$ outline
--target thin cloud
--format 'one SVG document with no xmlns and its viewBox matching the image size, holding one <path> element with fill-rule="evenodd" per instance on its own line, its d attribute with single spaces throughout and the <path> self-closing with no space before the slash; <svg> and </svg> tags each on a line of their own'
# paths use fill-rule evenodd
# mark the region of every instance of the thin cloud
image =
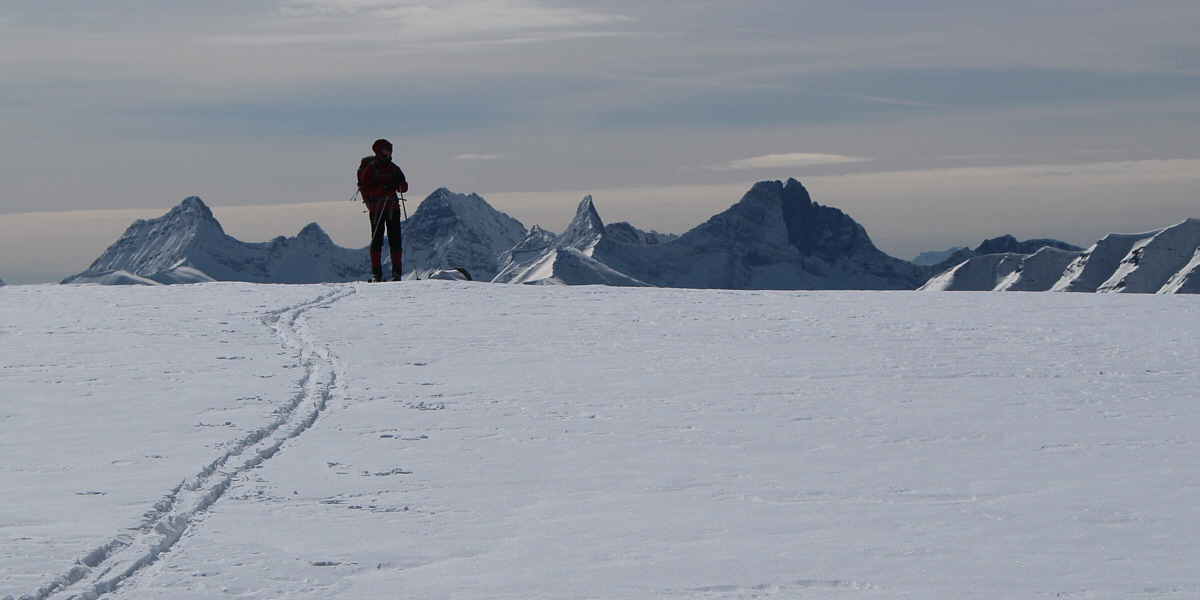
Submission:
<svg viewBox="0 0 1200 600">
<path fill-rule="evenodd" d="M 475 154 L 461 154 L 453 158 L 457 161 L 488 161 L 503 159 L 504 154 L 491 154 L 487 155 Z"/>
<path fill-rule="evenodd" d="M 467 45 L 487 43 L 520 43 L 566 39 L 604 34 L 603 29 L 632 19 L 623 15 L 547 5 L 533 0 L 453 0 L 434 3 L 414 1 L 382 2 L 358 0 L 301 0 L 285 2 L 274 14 L 274 22 L 259 31 L 207 38 L 210 43 L 257 45 L 382 41 L 406 44 L 445 43 L 448 39 Z"/>
<path fill-rule="evenodd" d="M 874 159 L 830 154 L 806 153 L 787 153 L 785 154 L 774 154 L 737 160 L 721 165 L 701 167 L 705 170 L 724 171 L 800 167 L 806 166 L 868 162 Z"/>
</svg>

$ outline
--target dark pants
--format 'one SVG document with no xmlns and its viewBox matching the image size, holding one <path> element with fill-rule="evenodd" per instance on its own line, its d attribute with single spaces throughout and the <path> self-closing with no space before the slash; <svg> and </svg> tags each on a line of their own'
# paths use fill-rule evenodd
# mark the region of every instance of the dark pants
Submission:
<svg viewBox="0 0 1200 600">
<path fill-rule="evenodd" d="M 402 268 L 402 233 L 400 217 L 400 211 L 396 209 L 369 212 L 372 233 L 369 247 L 373 274 L 378 278 L 382 275 L 382 258 L 383 240 L 386 232 L 392 265 L 393 279 L 398 279 Z"/>
</svg>

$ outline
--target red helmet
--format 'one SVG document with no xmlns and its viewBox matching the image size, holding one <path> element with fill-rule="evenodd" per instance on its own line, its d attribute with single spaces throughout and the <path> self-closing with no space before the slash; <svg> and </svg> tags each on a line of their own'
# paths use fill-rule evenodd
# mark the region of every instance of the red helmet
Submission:
<svg viewBox="0 0 1200 600">
<path fill-rule="evenodd" d="M 384 139 L 380 139 L 373 142 L 372 149 L 376 155 L 380 154 L 386 149 L 391 149 L 393 146 L 388 140 Z"/>
</svg>

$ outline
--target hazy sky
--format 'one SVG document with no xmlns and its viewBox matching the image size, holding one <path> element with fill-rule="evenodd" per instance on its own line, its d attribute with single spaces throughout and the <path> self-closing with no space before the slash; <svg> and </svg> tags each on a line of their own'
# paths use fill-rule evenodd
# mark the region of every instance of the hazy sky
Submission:
<svg viewBox="0 0 1200 600">
<path fill-rule="evenodd" d="M 679 234 L 734 203 L 756 180 L 798 178 L 819 203 L 840 208 L 862 223 L 880 248 L 902 258 L 1009 233 L 1022 237 L 1054 237 L 1085 246 L 1107 233 L 1161 228 L 1200 214 L 1200 5 L 1194 1 L 975 2 L 627 1 L 452 0 L 448 1 L 295 0 L 119 1 L 4 0 L 0 7 L 0 278 L 10 283 L 53 280 L 82 270 L 125 228 L 131 215 L 156 217 L 192 194 L 205 199 L 231 234 L 251 242 L 294 233 L 306 222 L 319 221 L 343 246 L 365 246 L 365 218 L 349 200 L 354 193 L 353 171 L 376 137 L 392 139 L 416 200 L 440 187 L 477 194 L 524 223 L 562 231 L 582 195 L 592 194 L 603 219 Z"/>
</svg>

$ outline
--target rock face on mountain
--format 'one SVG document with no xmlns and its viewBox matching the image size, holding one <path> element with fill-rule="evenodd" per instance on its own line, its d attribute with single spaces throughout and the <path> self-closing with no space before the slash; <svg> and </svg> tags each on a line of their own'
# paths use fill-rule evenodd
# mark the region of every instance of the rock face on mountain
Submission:
<svg viewBox="0 0 1200 600">
<path fill-rule="evenodd" d="M 445 188 L 440 188 L 424 199 L 412 216 L 404 232 L 412 238 L 405 243 L 407 253 L 411 247 L 416 262 L 405 259 L 405 273 L 411 272 L 413 263 L 418 265 L 419 272 L 425 275 L 435 271 L 466 268 L 477 281 L 491 281 L 501 269 L 499 258 L 522 242 L 527 234 L 525 227 L 517 220 L 495 209 L 477 195 L 456 194 Z"/>
<path fill-rule="evenodd" d="M 673 234 L 665 234 L 654 231 L 646 232 L 639 229 L 626 222 L 620 222 L 605 225 L 603 229 L 604 235 L 609 237 L 613 240 L 629 244 L 642 245 L 652 245 L 674 241 L 680 236 Z"/>
<path fill-rule="evenodd" d="M 1030 254 L 1009 251 L 970 257 L 929 280 L 921 289 L 927 291 L 1055 291 L 1149 293 L 1200 293 L 1200 219 L 1189 219 L 1172 227 L 1141 234 L 1110 234 L 1088 249 L 1063 249 L 1047 244 Z M 1002 243 L 993 248 L 1013 248 L 1012 244 Z M 1033 240 L 1026 243 L 1042 243 L 1048 240 Z"/>
<path fill-rule="evenodd" d="M 873 245 L 862 226 L 841 211 L 812 202 L 806 189 L 796 180 L 759 182 L 735 205 L 674 240 L 632 244 L 630 235 L 605 227 L 589 196 L 583 200 L 570 227 L 540 254 L 501 270 L 509 275 L 496 280 L 505 282 L 582 284 L 620 281 L 616 285 L 649 285 L 669 287 L 744 289 L 916 289 L 934 271 L 887 255 Z"/>
<path fill-rule="evenodd" d="M 925 291 L 1048 291 L 1060 278 L 1063 271 L 1070 262 L 1080 255 L 1082 251 L 1072 251 L 1046 246 L 1031 254 L 1024 254 L 1007 252 L 972 257 L 935 276 L 919 289 Z"/>
<path fill-rule="evenodd" d="M 365 278 L 364 252 L 337 247 L 316 223 L 309 224 L 295 237 L 279 237 L 264 243 L 245 243 L 226 235 L 210 210 L 198 197 L 189 197 L 163 217 L 151 220 L 138 220 L 84 272 L 66 279 L 62 283 L 149 284 L 190 283 L 208 281 L 244 281 L 264 283 L 308 283 L 348 281 Z"/>
</svg>

